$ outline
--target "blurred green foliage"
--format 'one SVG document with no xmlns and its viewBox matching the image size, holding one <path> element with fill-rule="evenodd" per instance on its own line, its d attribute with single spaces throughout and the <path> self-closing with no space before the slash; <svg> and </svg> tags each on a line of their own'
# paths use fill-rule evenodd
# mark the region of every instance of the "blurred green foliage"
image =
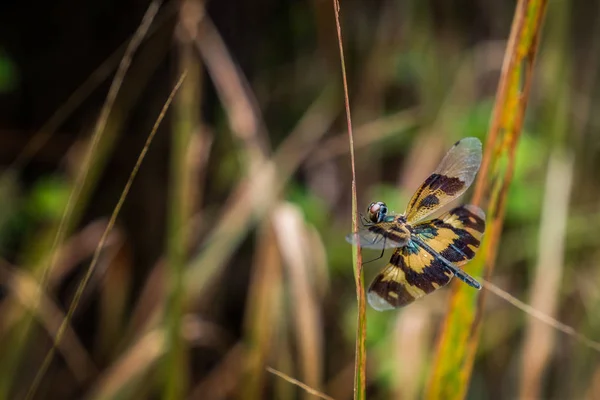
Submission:
<svg viewBox="0 0 600 400">
<path fill-rule="evenodd" d="M 33 220 L 38 221 L 54 222 L 60 219 L 69 196 L 69 186 L 63 177 L 55 175 L 39 178 L 30 189 L 30 194 L 25 205 L 25 211 Z"/>
<path fill-rule="evenodd" d="M 19 79 L 18 70 L 14 63 L 4 49 L 0 46 L 0 93 L 13 91 L 19 83 Z"/>
</svg>

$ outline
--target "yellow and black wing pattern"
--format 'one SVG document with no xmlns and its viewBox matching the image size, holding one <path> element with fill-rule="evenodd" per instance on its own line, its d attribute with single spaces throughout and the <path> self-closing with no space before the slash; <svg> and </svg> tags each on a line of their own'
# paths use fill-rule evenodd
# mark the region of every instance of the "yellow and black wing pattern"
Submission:
<svg viewBox="0 0 600 400">
<path fill-rule="evenodd" d="M 407 245 L 396 249 L 386 267 L 379 273 L 371 284 L 368 291 L 368 300 L 372 307 L 378 310 L 383 310 L 403 307 L 445 285 L 450 281 L 454 274 L 447 264 L 449 262 L 456 266 L 462 265 L 474 257 L 476 251 L 479 246 L 485 227 L 485 216 L 481 208 L 471 205 L 465 205 L 453 209 L 439 218 L 413 225 L 411 233 L 428 246 L 437 254 L 432 254 L 421 246 L 414 240 L 410 240 Z"/>
<path fill-rule="evenodd" d="M 479 139 L 473 137 L 469 137 L 456 142 L 442 160 L 437 168 L 425 181 L 414 194 L 409 202 L 405 215 L 409 224 L 414 224 L 444 206 L 464 193 L 472 183 L 479 169 L 482 158 L 482 145 Z"/>
</svg>

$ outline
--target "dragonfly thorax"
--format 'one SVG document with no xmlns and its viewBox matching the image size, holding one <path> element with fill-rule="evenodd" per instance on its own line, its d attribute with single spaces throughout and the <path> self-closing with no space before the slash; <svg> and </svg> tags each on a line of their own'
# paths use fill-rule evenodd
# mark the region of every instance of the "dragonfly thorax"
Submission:
<svg viewBox="0 0 600 400">
<path fill-rule="evenodd" d="M 410 241 L 411 237 L 411 232 L 408 225 L 407 225 L 405 220 L 401 216 L 395 219 L 396 224 L 394 224 L 392 231 L 387 233 L 388 237 L 396 243 L 398 247 L 402 247 L 408 245 Z"/>
</svg>

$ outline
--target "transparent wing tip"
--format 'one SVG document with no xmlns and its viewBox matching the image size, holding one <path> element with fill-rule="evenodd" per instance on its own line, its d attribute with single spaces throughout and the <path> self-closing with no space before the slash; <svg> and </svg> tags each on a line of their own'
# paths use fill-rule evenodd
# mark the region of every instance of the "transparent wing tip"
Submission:
<svg viewBox="0 0 600 400">
<path fill-rule="evenodd" d="M 367 297 L 368 301 L 372 308 L 378 311 L 384 311 L 396 309 L 394 307 L 378 295 L 375 293 L 369 290 L 367 294 Z"/>
<path fill-rule="evenodd" d="M 460 140 L 455 143 L 455 146 L 462 146 L 470 148 L 482 148 L 482 144 L 480 140 L 478 138 L 474 137 L 468 137 Z"/>
</svg>

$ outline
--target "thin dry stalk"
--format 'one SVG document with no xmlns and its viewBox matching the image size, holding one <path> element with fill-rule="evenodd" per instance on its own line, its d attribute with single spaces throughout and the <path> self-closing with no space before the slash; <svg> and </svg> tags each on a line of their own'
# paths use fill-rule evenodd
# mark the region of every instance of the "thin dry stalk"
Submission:
<svg viewBox="0 0 600 400">
<path fill-rule="evenodd" d="M 326 87 L 322 96 L 315 101 L 295 128 L 282 144 L 272 160 L 263 164 L 258 171 L 246 180 L 242 181 L 223 208 L 226 212 L 221 218 L 218 225 L 209 236 L 206 246 L 197 258 L 191 262 L 185 278 L 186 287 L 185 292 L 190 300 L 203 294 L 205 289 L 216 276 L 222 264 L 238 243 L 242 236 L 249 228 L 253 218 L 262 218 L 274 203 L 270 198 L 265 198 L 264 193 L 278 193 L 300 163 L 310 152 L 334 119 L 333 107 L 330 100 L 331 90 Z M 147 316 L 145 326 L 151 326 L 161 319 L 160 315 L 165 312 L 160 302 L 150 310 L 152 315 Z M 153 282 L 160 281 L 161 268 L 157 267 Z M 204 393 L 205 386 L 195 388 L 194 393 Z M 148 297 L 153 297 L 152 288 L 148 285 Z M 273 168 L 277 168 L 279 176 L 273 175 Z M 133 323 L 134 328 L 140 324 Z M 192 223 L 198 219 L 193 217 Z M 144 304 L 148 301 L 139 301 Z M 141 320 L 136 318 L 137 323 Z"/>
<path fill-rule="evenodd" d="M 71 273 L 81 263 L 87 260 L 93 253 L 102 235 L 106 228 L 108 221 L 103 219 L 90 223 L 78 232 L 70 236 L 61 248 L 57 249 L 59 262 L 53 270 L 52 275 L 48 277 L 48 282 L 46 290 L 50 292 Z M 107 237 L 106 246 L 119 246 L 123 239 L 121 233 L 117 231 L 113 231 L 113 233 Z"/>
<path fill-rule="evenodd" d="M 86 154 L 83 164 L 80 169 L 70 194 L 51 249 L 56 249 L 63 242 L 69 226 L 72 212 L 78 200 L 94 158 L 95 151 L 105 130 L 112 109 L 129 68 L 134 55 L 147 33 L 162 2 L 161 0 L 153 0 L 149 6 L 143 18 L 141 23 L 127 48 L 111 85 L 93 133 L 92 139 Z M 41 281 L 42 287 L 45 287 L 47 278 L 51 273 L 58 260 L 55 256 L 50 259 L 49 264 L 44 271 Z"/>
<path fill-rule="evenodd" d="M 115 254 L 99 282 L 98 299 L 98 327 L 96 331 L 94 347 L 96 354 L 101 356 L 101 362 L 113 359 L 119 355 L 122 348 L 118 344 L 122 343 L 122 334 L 125 330 L 126 324 L 129 320 L 129 298 L 134 282 L 131 248 L 125 243 L 114 251 Z"/>
<path fill-rule="evenodd" d="M 366 298 L 364 288 L 364 278 L 362 268 L 362 263 L 360 243 L 358 232 L 358 213 L 357 202 L 355 161 L 351 114 L 342 39 L 342 35 L 339 17 L 340 5 L 338 0 L 333 0 L 333 4 L 339 49 L 343 84 L 348 136 L 350 148 L 350 157 L 352 176 L 352 230 L 354 234 L 356 246 L 353 255 L 353 261 L 357 300 L 358 304 L 355 364 L 354 398 L 362 400 L 366 398 L 366 362 L 367 357 L 366 352 Z"/>
<path fill-rule="evenodd" d="M 74 211 L 81 197 L 89 173 L 98 158 L 95 154 L 106 127 L 110 115 L 121 87 L 134 55 L 146 34 L 162 2 L 157 0 L 152 2 L 148 8 L 140 25 L 136 31 L 124 54 L 96 124 L 92 138 L 83 162 L 77 173 L 62 216 L 60 221 L 50 249 L 47 264 L 42 265 L 41 288 L 40 294 L 46 290 L 49 277 L 53 275 L 52 271 L 58 262 L 58 248 L 61 247 L 72 224 Z M 23 319 L 19 337 L 14 340 L 14 345 L 9 352 L 11 357 L 18 360 L 25 342 L 29 334 L 31 320 Z M 40 382 L 43 372 L 49 365 L 51 357 L 47 357 L 44 362 L 26 396 L 31 399 Z M 12 380 L 10 376 L 15 367 L 8 371 L 3 371 L 0 381 L 0 391 L 5 390 Z M 55 351 L 53 346 L 51 352 Z"/>
<path fill-rule="evenodd" d="M 271 191 L 277 194 L 303 159 L 308 155 L 322 135 L 326 132 L 334 117 L 330 99 L 330 90 L 326 89 L 321 97 L 311 106 L 295 128 L 280 147 L 272 162 L 265 163 L 253 176 L 239 185 L 230 198 L 228 204 L 234 202 L 234 205 L 223 207 L 227 211 L 221 219 L 219 224 L 209 236 L 208 245 L 200 254 L 196 260 L 192 261 L 185 279 L 188 300 L 200 297 L 211 281 L 216 278 L 217 273 L 228 254 L 231 254 L 242 234 L 249 229 L 252 217 L 261 218 L 270 208 L 272 203 L 262 195 Z M 164 310 L 161 302 L 154 302 L 156 295 L 153 288 L 158 286 L 151 285 L 150 281 L 158 284 L 162 279 L 162 267 L 158 264 L 139 304 L 144 306 L 151 315 L 142 315 L 143 318 L 135 318 L 131 329 L 141 328 L 141 319 L 145 320 L 144 326 L 151 326 L 157 323 Z M 273 175 L 268 176 L 275 164 L 280 172 L 278 181 Z M 192 393 L 203 393 L 205 386 L 198 386 Z M 143 314 L 142 310 L 137 310 L 134 314 L 139 315 Z M 192 218 L 192 225 L 198 219 Z M 236 228 L 233 232 L 231 226 Z"/>
<path fill-rule="evenodd" d="M 301 388 L 310 394 L 326 400 L 334 400 L 333 398 L 293 378 L 281 372 L 270 367 L 266 367 L 267 371 Z"/>
<path fill-rule="evenodd" d="M 31 138 L 8 168 L 8 170 L 13 170 L 20 169 L 30 161 L 36 154 L 41 149 L 48 143 L 56 131 L 73 113 L 100 85 L 110 75 L 129 49 L 130 42 L 139 35 L 139 31 L 137 31 L 123 43 L 106 59 L 94 70 L 91 74 L 69 97 Z M 144 37 L 148 37 L 154 33 L 175 14 L 177 9 L 175 1 L 163 7 L 163 13 L 155 18 L 155 22 Z M 4 177 L 4 173 L 0 177 Z"/>
<path fill-rule="evenodd" d="M 64 276 L 72 271 L 77 265 L 90 257 L 93 253 L 99 240 L 106 227 L 106 222 L 102 221 L 96 221 L 86 226 L 79 232 L 70 237 L 68 241 L 60 248 L 55 250 L 58 252 L 59 266 L 53 270 L 53 275 L 49 277 L 47 291 L 51 293 L 53 288 L 62 280 Z M 4 315 L 0 329 L 0 336 L 6 334 L 7 330 L 11 328 L 20 321 L 23 315 L 21 309 L 11 307 L 9 303 L 6 304 L 0 303 L 0 315 Z M 107 248 L 116 244 L 120 241 L 118 232 L 114 232 L 107 239 L 106 244 Z M 46 296 L 45 292 L 39 295 Z"/>
<path fill-rule="evenodd" d="M 107 238 L 115 223 L 119 213 L 148 150 L 151 143 L 177 91 L 185 79 L 185 73 L 179 80 L 164 105 L 162 110 L 155 123 L 137 160 L 124 189 L 112 214 L 106 229 L 104 232 L 84 277 L 78 287 L 65 318 L 61 324 L 57 334 L 56 339 L 39 369 L 27 395 L 27 399 L 33 398 L 37 389 L 51 362 L 57 346 L 60 342 L 64 332 L 69 323 L 88 282 L 92 275 L 101 253 L 103 249 Z"/>
<path fill-rule="evenodd" d="M 8 292 L 21 304 L 23 308 L 28 310 L 37 318 L 53 340 L 56 340 L 60 325 L 64 318 L 64 314 L 51 298 L 42 293 L 37 280 L 29 274 L 17 268 L 8 266 L 3 261 L 0 265 L 0 281 L 8 288 Z M 60 344 L 59 349 L 67 365 L 75 378 L 81 383 L 97 374 L 97 368 L 73 329 L 69 325 L 64 331 L 64 339 Z M 36 300 L 41 297 L 42 301 L 38 304 Z"/>
<path fill-rule="evenodd" d="M 213 80 L 221 85 L 223 100 L 226 96 L 236 104 L 225 103 L 232 126 L 242 129 L 238 134 L 244 143 L 249 162 L 251 157 L 261 161 L 235 188 L 223 208 L 225 214 L 220 217 L 218 223 L 205 240 L 203 249 L 197 257 L 190 262 L 186 279 L 187 283 L 186 292 L 189 300 L 202 296 L 204 290 L 216 277 L 226 259 L 239 244 L 253 222 L 262 218 L 276 201 L 281 190 L 294 171 L 326 131 L 334 117 L 330 104 L 330 88 L 325 88 L 324 92 L 309 109 L 293 131 L 286 138 L 273 158 L 266 159 L 266 147 L 261 144 L 262 124 L 258 109 L 254 107 L 253 99 L 243 77 L 231 60 L 216 30 L 204 15 L 200 29 L 208 43 L 199 43 L 199 39 L 195 38 L 198 49 L 203 57 Z M 227 65 L 224 71 L 237 74 L 233 80 L 239 84 L 224 82 L 224 78 L 219 71 L 210 72 L 222 63 Z M 250 117 L 249 112 L 257 114 Z"/>
<path fill-rule="evenodd" d="M 72 224 L 72 219 L 76 205 L 80 199 L 88 175 L 96 159 L 95 153 L 105 130 L 111 112 L 134 55 L 150 27 L 162 3 L 160 0 L 154 0 L 149 6 L 140 24 L 126 50 L 111 85 L 106 99 L 96 124 L 92 138 L 81 167 L 78 171 L 52 244 L 48 264 L 43 266 L 40 284 L 42 291 L 46 289 L 48 279 L 58 261 L 58 252 L 55 250 L 61 246 Z M 38 371 L 34 380 L 28 391 L 26 398 L 31 399 L 35 393 L 47 368 L 48 368 L 55 350 L 55 345 L 53 345 Z M 29 328 L 29 321 L 24 321 L 23 332 L 21 342 L 27 337 Z M 64 323 L 59 330 L 58 339 L 62 336 L 61 332 L 67 327 Z M 19 352 L 21 346 L 17 345 L 13 352 Z M 4 379 L 9 377 L 4 373 Z"/>
<path fill-rule="evenodd" d="M 572 327 L 565 324 L 523 302 L 490 282 L 485 280 L 481 280 L 483 287 L 508 302 L 522 311 L 561 332 L 571 337 L 583 345 L 590 349 L 600 353 L 600 343 L 581 334 Z"/>
</svg>

